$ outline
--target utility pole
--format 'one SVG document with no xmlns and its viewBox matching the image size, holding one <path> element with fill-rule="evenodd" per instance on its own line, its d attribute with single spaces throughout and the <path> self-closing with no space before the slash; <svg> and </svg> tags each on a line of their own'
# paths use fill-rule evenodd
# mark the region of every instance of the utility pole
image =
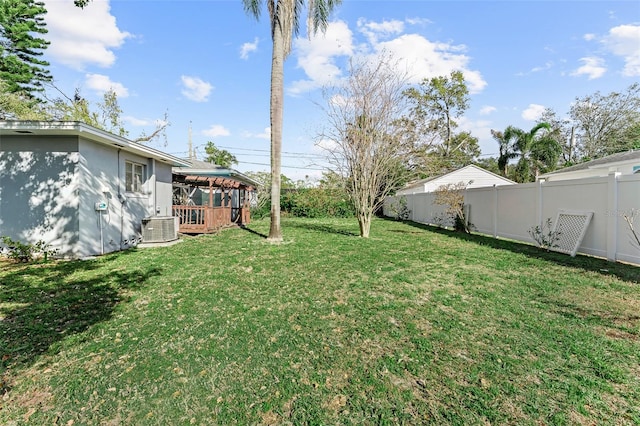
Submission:
<svg viewBox="0 0 640 426">
<path fill-rule="evenodd" d="M 190 120 L 189 124 L 188 133 L 188 156 L 189 160 L 194 160 L 194 156 L 192 140 L 192 123 Z"/>
</svg>

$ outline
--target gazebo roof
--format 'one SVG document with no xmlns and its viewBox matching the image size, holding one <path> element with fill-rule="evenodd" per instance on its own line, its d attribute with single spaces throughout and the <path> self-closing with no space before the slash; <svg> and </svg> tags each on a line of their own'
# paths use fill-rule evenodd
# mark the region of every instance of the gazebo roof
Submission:
<svg viewBox="0 0 640 426">
<path fill-rule="evenodd" d="M 174 182 L 181 183 L 201 187 L 205 186 L 210 187 L 232 188 L 234 189 L 241 188 L 252 189 L 252 186 L 244 182 L 227 177 L 215 176 L 189 175 L 174 174 Z"/>
<path fill-rule="evenodd" d="M 173 170 L 174 179 L 175 181 L 177 176 L 183 176 L 192 177 L 196 176 L 201 177 L 209 177 L 214 178 L 218 177 L 227 179 L 237 181 L 247 187 L 256 187 L 260 184 L 248 176 L 234 169 L 222 167 L 218 165 L 199 160 L 192 160 L 186 160 L 190 163 L 190 167 L 174 167 Z"/>
</svg>

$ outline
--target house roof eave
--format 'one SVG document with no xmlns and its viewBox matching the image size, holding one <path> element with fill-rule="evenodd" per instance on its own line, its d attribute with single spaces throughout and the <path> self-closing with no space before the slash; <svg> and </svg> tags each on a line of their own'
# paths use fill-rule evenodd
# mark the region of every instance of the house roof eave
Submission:
<svg viewBox="0 0 640 426">
<path fill-rule="evenodd" d="M 83 137 L 94 142 L 115 147 L 122 150 L 166 163 L 172 166 L 187 166 L 190 164 L 184 160 L 148 146 L 140 144 L 123 137 L 108 132 L 78 121 L 0 121 L 0 136 L 5 135 L 51 135 L 74 136 Z"/>
</svg>

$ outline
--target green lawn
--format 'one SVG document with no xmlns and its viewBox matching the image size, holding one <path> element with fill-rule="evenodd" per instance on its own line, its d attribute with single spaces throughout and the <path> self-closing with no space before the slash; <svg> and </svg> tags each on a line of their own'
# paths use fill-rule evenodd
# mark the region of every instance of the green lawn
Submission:
<svg viewBox="0 0 640 426">
<path fill-rule="evenodd" d="M 256 222 L 247 230 L 231 229 L 214 236 L 192 237 L 172 247 L 133 250 L 93 260 L 30 265 L 0 264 L 0 424 L 116 425 L 245 424 L 640 424 L 640 268 L 584 257 L 571 258 L 525 245 L 386 220 L 374 220 L 371 239 L 359 239 L 355 220 L 283 220 L 285 243 L 273 246 L 264 241 L 269 222 Z"/>
</svg>

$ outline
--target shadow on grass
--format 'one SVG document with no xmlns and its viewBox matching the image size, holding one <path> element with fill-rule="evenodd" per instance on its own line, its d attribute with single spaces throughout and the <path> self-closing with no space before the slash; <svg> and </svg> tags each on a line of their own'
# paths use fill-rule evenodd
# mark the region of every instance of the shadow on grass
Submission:
<svg viewBox="0 0 640 426">
<path fill-rule="evenodd" d="M 332 226 L 325 223 L 315 223 L 309 220 L 303 220 L 299 221 L 287 221 L 287 226 L 294 228 L 304 229 L 326 233 L 329 233 L 347 236 L 353 236 L 357 237 L 360 235 L 358 233 L 341 228 L 336 226 Z"/>
<path fill-rule="evenodd" d="M 630 265 L 608 261 L 604 259 L 583 255 L 577 255 L 574 257 L 564 254 L 556 252 L 548 252 L 535 246 L 478 234 L 468 234 L 453 231 L 429 225 L 408 221 L 404 221 L 403 223 L 412 227 L 437 233 L 451 238 L 455 238 L 476 244 L 502 250 L 506 250 L 533 258 L 541 259 L 555 263 L 563 266 L 583 269 L 607 275 L 614 275 L 623 280 L 634 283 L 640 283 L 640 268 Z M 396 221 L 395 219 L 389 218 L 383 220 Z"/>
<path fill-rule="evenodd" d="M 112 254 L 99 259 L 84 261 L 67 261 L 52 263 L 31 265 L 2 263 L 0 277 L 0 380 L 6 369 L 17 370 L 28 367 L 42 354 L 57 342 L 71 335 L 83 332 L 92 325 L 110 318 L 117 304 L 126 298 L 124 291 L 141 287 L 149 278 L 160 274 L 160 269 L 155 268 L 132 270 L 110 270 L 108 264 Z M 0 389 L 1 394 L 6 389 Z M 125 252 L 116 256 L 122 256 Z"/>
<path fill-rule="evenodd" d="M 261 233 L 250 228 L 245 225 L 241 226 L 239 228 L 245 231 L 258 236 L 265 239 L 268 238 L 268 235 Z"/>
</svg>

